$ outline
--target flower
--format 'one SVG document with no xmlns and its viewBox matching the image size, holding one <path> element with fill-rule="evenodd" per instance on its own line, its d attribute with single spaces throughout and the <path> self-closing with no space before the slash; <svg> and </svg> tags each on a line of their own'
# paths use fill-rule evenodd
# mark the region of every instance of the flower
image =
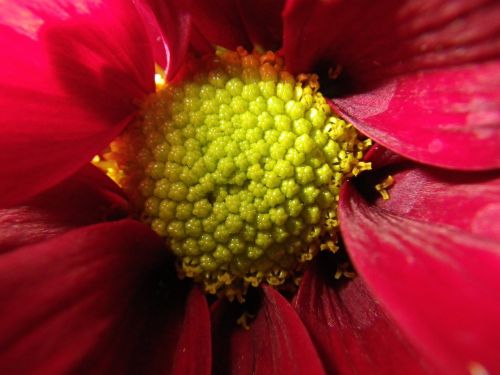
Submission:
<svg viewBox="0 0 500 375">
<path fill-rule="evenodd" d="M 0 299 L 3 315 L 0 325 L 0 369 L 5 373 L 129 372 L 134 373 L 198 373 L 258 373 L 496 373 L 500 370 L 495 347 L 500 335 L 495 323 L 500 312 L 498 297 L 500 189 L 499 118 L 500 109 L 499 6 L 495 1 L 387 1 L 377 4 L 366 1 L 220 1 L 217 7 L 205 2 L 119 1 L 14 0 L 0 3 L 1 83 L 0 185 L 2 209 L 0 216 Z M 273 49 L 282 48 L 288 68 L 297 73 L 342 67 L 333 101 L 334 109 L 377 143 L 368 156 L 375 170 L 343 184 L 339 206 L 342 239 L 359 276 L 352 280 L 334 284 L 328 256 L 312 263 L 291 303 L 271 287 L 262 287 L 258 312 L 249 331 L 235 326 L 239 306 L 221 300 L 209 305 L 205 296 L 187 281 L 178 281 L 161 240 L 144 225 L 129 218 L 127 198 L 102 174 L 87 163 L 124 129 L 146 95 L 154 91 L 154 62 L 167 67 L 167 77 L 173 81 L 182 71 L 185 56 L 206 52 L 213 45 L 250 48 L 253 43 Z M 372 188 L 390 175 L 394 180 L 387 201 L 373 193 Z"/>
</svg>

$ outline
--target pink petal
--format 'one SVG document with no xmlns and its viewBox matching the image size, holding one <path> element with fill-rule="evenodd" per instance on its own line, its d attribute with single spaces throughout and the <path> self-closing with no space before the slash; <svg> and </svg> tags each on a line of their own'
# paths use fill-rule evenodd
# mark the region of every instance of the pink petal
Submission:
<svg viewBox="0 0 500 375">
<path fill-rule="evenodd" d="M 1 193 L 0 204 L 13 203 L 44 190 L 73 173 L 100 151 L 119 133 L 137 107 L 137 101 L 154 89 L 154 68 L 151 51 L 143 25 L 133 5 L 128 2 L 79 0 L 77 7 L 74 2 L 41 0 L 33 1 L 16 0 L 2 3 L 0 7 L 0 53 L 2 68 L 0 72 L 0 110 L 2 114 L 0 130 L 0 166 Z"/>
<path fill-rule="evenodd" d="M 162 242 L 146 227 L 134 221 L 121 221 L 78 229 L 48 241 L 24 247 L 2 255 L 0 259 L 0 303 L 2 314 L 0 325 L 0 372 L 22 374 L 98 373 L 171 374 L 176 365 L 175 361 L 181 357 L 206 355 L 208 340 L 208 308 L 199 292 L 192 292 L 188 298 L 186 286 L 177 282 L 174 271 L 167 267 L 168 261 Z M 192 338 L 195 328 L 200 341 L 196 343 Z M 193 309 L 197 310 L 198 316 L 193 320 Z M 209 364 L 209 360 L 200 359 L 202 364 Z M 186 348 L 186 343 L 195 344 Z M 185 303 L 187 311 L 184 319 Z"/>
<path fill-rule="evenodd" d="M 377 206 L 397 215 L 430 223 L 434 225 L 438 224 L 456 227 L 469 233 L 500 241 L 500 172 L 471 173 L 439 170 L 431 168 L 424 168 L 411 164 L 391 172 L 390 168 L 383 173 L 391 173 L 395 181 L 390 191 L 390 200 L 377 199 Z"/>
<path fill-rule="evenodd" d="M 127 217 L 129 207 L 118 187 L 101 172 L 92 166 L 88 166 L 56 186 L 40 194 L 21 205 L 9 208 L 0 209 L 0 254 L 14 248 L 36 243 L 53 237 L 74 228 L 101 222 Z"/>
<path fill-rule="evenodd" d="M 294 302 L 294 306 L 312 337 L 328 373 L 355 374 L 430 374 L 435 372 L 431 365 L 424 360 L 397 327 L 387 316 L 369 292 L 360 277 L 349 280 L 338 281 L 333 279 L 335 264 L 329 257 L 321 257 L 305 274 Z"/>
<path fill-rule="evenodd" d="M 243 0 L 216 0 L 210 2 L 194 1 L 189 2 L 187 8 L 193 18 L 194 25 L 200 32 L 212 45 L 216 45 L 231 49 L 241 46 L 251 50 L 254 45 L 259 45 L 267 49 L 277 49 L 281 44 L 282 25 L 281 16 L 284 0 L 259 0 L 250 2 Z"/>
<path fill-rule="evenodd" d="M 500 335 L 497 322 L 500 311 L 499 294 L 500 242 L 491 241 L 456 228 L 410 219 L 375 206 L 369 206 L 351 185 L 347 184 L 342 191 L 339 207 L 342 234 L 351 258 L 357 270 L 375 296 L 413 342 L 446 373 L 461 374 L 482 370 L 492 374 L 500 371 L 497 346 Z"/>
<path fill-rule="evenodd" d="M 290 304 L 274 289 L 265 286 L 263 290 L 263 301 L 254 319 L 250 324 L 250 329 L 246 330 L 236 324 L 236 320 L 240 317 L 242 311 L 235 306 L 227 303 L 218 303 L 213 312 L 213 325 L 215 374 L 253 374 L 258 375 L 287 374 L 303 375 L 325 374 L 317 353 L 305 328 Z"/>
<path fill-rule="evenodd" d="M 409 158 L 434 165 L 465 169 L 486 169 L 500 166 L 500 156 L 496 149 L 500 139 L 500 8 L 499 2 L 482 0 L 445 2 L 438 0 L 417 1 L 409 0 L 392 0 L 381 3 L 362 0 L 356 2 L 342 1 L 313 3 L 303 0 L 295 0 L 287 3 L 284 19 L 284 48 L 288 66 L 295 71 L 308 71 L 319 65 L 334 66 L 339 63 L 343 68 L 344 78 L 351 83 L 344 88 L 346 95 L 335 101 L 339 111 L 352 121 L 361 131 L 381 144 Z"/>
</svg>

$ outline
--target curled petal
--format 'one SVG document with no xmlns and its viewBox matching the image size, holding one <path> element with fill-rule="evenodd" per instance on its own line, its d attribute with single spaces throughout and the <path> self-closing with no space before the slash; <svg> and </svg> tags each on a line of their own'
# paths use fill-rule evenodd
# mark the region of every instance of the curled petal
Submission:
<svg viewBox="0 0 500 375">
<path fill-rule="evenodd" d="M 235 324 L 242 312 L 225 302 L 217 303 L 213 311 L 214 363 L 215 364 L 214 373 L 221 374 L 254 374 L 258 375 L 285 374 L 325 374 L 317 353 L 305 328 L 289 303 L 278 292 L 266 286 L 263 290 L 264 296 L 260 307 L 248 330 Z"/>
<path fill-rule="evenodd" d="M 139 374 L 172 373 L 179 357 L 206 355 L 206 349 L 199 350 L 207 341 L 208 308 L 199 293 L 193 292 L 188 296 L 187 285 L 177 282 L 161 241 L 154 233 L 139 223 L 128 220 L 81 228 L 41 243 L 20 248 L 0 256 L 0 303 L 3 316 L 0 326 L 0 369 L 2 373 L 30 374 L 35 373 L 57 374 L 64 373 L 135 373 Z M 192 343 L 192 327 L 198 327 L 201 340 L 188 347 L 186 343 Z M 198 311 L 198 319 L 193 319 L 193 307 Z"/>
<path fill-rule="evenodd" d="M 500 338 L 497 322 L 500 311 L 499 298 L 500 242 L 484 238 L 457 228 L 411 219 L 367 203 L 350 183 L 342 189 L 339 207 L 339 215 L 342 235 L 352 260 L 358 272 L 374 295 L 406 335 L 445 373 L 464 374 L 480 369 L 494 373 L 500 371 L 496 344 Z"/>
<path fill-rule="evenodd" d="M 488 169 L 500 166 L 500 158 L 497 148 L 500 138 L 500 7 L 499 2 L 483 0 L 444 2 L 439 0 L 417 1 L 409 0 L 401 1 L 393 0 L 377 3 L 364 0 L 356 1 L 316 1 L 294 0 L 287 3 L 284 15 L 284 50 L 289 67 L 295 71 L 307 71 L 319 66 L 341 68 L 342 73 L 339 80 L 330 84 L 342 86 L 343 95 L 336 98 L 337 109 L 363 132 L 381 144 L 409 158 L 429 164 L 460 169 Z"/>
<path fill-rule="evenodd" d="M 319 259 L 305 274 L 294 302 L 294 306 L 309 332 L 323 361 L 328 373 L 353 374 L 436 374 L 436 370 L 427 362 L 386 314 L 367 289 L 362 279 L 358 277 L 351 280 L 333 280 L 335 265 L 327 256 Z"/>
<path fill-rule="evenodd" d="M 1 59 L 0 80 L 0 109 L 2 113 L 0 131 L 1 194 L 0 204 L 12 203 L 33 195 L 53 185 L 78 170 L 117 135 L 137 108 L 137 101 L 154 90 L 154 66 L 147 36 L 140 18 L 133 4 L 116 0 L 108 1 L 96 1 L 82 0 L 77 2 L 41 0 L 31 1 L 16 0 L 0 3 L 0 55 Z"/>
</svg>

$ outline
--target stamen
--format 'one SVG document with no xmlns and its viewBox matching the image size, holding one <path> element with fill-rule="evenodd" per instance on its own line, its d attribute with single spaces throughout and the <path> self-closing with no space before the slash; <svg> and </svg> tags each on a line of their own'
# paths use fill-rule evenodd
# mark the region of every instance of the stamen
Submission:
<svg viewBox="0 0 500 375">
<path fill-rule="evenodd" d="M 345 262 L 338 265 L 334 277 L 338 281 L 342 276 L 348 278 L 354 278 L 357 274 L 351 270 L 351 264 L 347 262 Z"/>
<path fill-rule="evenodd" d="M 247 312 L 243 312 L 241 316 L 237 319 L 237 324 L 244 328 L 244 329 L 248 331 L 251 328 L 249 323 L 255 318 L 255 315 L 251 314 Z"/>
<path fill-rule="evenodd" d="M 387 190 L 387 188 L 391 187 L 394 183 L 394 178 L 390 175 L 389 175 L 380 183 L 375 185 L 375 188 L 380 194 L 384 200 L 389 200 L 390 196 Z"/>
</svg>

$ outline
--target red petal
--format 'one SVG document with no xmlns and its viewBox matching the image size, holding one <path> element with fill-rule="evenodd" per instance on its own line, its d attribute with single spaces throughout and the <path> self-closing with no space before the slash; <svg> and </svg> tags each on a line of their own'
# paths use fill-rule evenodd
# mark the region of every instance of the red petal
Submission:
<svg viewBox="0 0 500 375">
<path fill-rule="evenodd" d="M 180 0 L 170 1 L 169 2 L 158 0 L 142 0 L 138 4 L 140 10 L 145 19 L 150 32 L 150 39 L 152 44 L 156 46 L 155 62 L 167 68 L 167 78 L 171 81 L 179 70 L 184 60 L 189 45 L 191 26 L 191 17 L 180 5 Z"/>
<path fill-rule="evenodd" d="M 485 169 L 500 167 L 500 154 L 497 149 L 500 142 L 500 63 L 484 63 L 451 69 L 421 72 L 393 79 L 374 90 L 340 99 L 335 101 L 338 111 L 347 119 L 354 123 L 359 130 L 377 142 L 406 157 L 429 164 L 460 169 Z"/>
<path fill-rule="evenodd" d="M 281 13 L 284 7 L 285 0 L 254 0 L 250 2 L 245 0 L 238 0 L 240 14 L 244 27 L 249 36 L 254 46 L 258 45 L 266 49 L 273 50 L 278 50 L 282 45 L 282 20 Z"/>
<path fill-rule="evenodd" d="M 215 365 L 214 374 L 254 374 L 258 375 L 287 374 L 325 374 L 317 353 L 305 328 L 290 304 L 277 292 L 273 288 L 265 287 L 263 300 L 255 319 L 251 322 L 250 329 L 246 330 L 236 324 L 240 311 L 227 303 L 220 303 L 215 306 L 212 322 L 213 326 L 214 350 Z"/>
<path fill-rule="evenodd" d="M 369 292 L 359 276 L 352 280 L 335 281 L 333 276 L 335 264 L 327 257 L 323 257 L 305 273 L 295 300 L 294 305 L 317 347 L 328 373 L 353 374 L 429 374 L 436 372 L 419 354 L 407 339 L 387 316 Z"/>
<path fill-rule="evenodd" d="M 73 228 L 126 217 L 128 213 L 128 205 L 118 187 L 102 173 L 94 167 L 89 166 L 51 189 L 33 198 L 21 205 L 15 207 L 0 209 L 0 254 L 14 248 L 42 241 Z"/>
<path fill-rule="evenodd" d="M 0 303 L 2 314 L 0 325 L 0 372 L 22 374 L 99 373 L 158 373 L 171 374 L 180 353 L 197 358 L 197 354 L 206 355 L 206 349 L 199 351 L 199 346 L 185 347 L 186 337 L 193 334 L 189 327 L 184 333 L 185 324 L 205 330 L 209 321 L 207 307 L 199 293 L 193 292 L 186 302 L 186 286 L 178 283 L 172 270 L 167 267 L 167 254 L 159 238 L 143 225 L 131 220 L 82 228 L 39 244 L 17 249 L 0 257 Z M 199 345 L 205 344 L 208 331 L 200 331 L 197 336 L 201 338 Z M 192 308 L 199 310 L 198 322 L 193 322 Z M 189 304 L 187 316 L 183 319 L 185 303 Z"/>
<path fill-rule="evenodd" d="M 339 206 L 339 215 L 343 237 L 354 265 L 376 297 L 413 342 L 447 373 L 460 374 L 479 369 L 485 369 L 491 373 L 500 372 L 497 347 L 500 334 L 497 323 L 500 312 L 499 294 L 500 244 L 454 228 L 405 218 L 366 203 L 349 183 L 343 189 Z"/>
<path fill-rule="evenodd" d="M 342 1 L 313 3 L 303 0 L 294 0 L 287 4 L 284 21 L 284 47 L 288 66 L 295 71 L 309 71 L 318 63 L 332 65 L 340 64 L 353 87 L 348 88 L 349 95 L 336 101 L 339 108 L 359 129 L 378 142 L 410 158 L 430 164 L 465 169 L 482 169 L 500 166 L 500 157 L 496 147 L 500 141 L 500 49 L 500 3 L 493 1 L 459 1 L 446 4 L 440 0 L 431 0 L 424 2 L 391 0 L 381 3 L 362 0 L 357 2 Z"/>
<path fill-rule="evenodd" d="M 141 20 L 132 4 L 116 0 L 101 2 L 83 0 L 76 5 L 70 1 L 17 1 L 3 2 L 0 6 L 0 55 L 2 63 L 0 71 L 0 110 L 2 114 L 0 130 L 0 178 L 2 182 L 0 192 L 0 204 L 9 203 L 34 195 L 73 173 L 100 151 L 121 131 L 127 118 L 136 110 L 136 101 L 154 89 L 154 67 L 148 42 Z"/>
<path fill-rule="evenodd" d="M 211 347 L 211 331 L 209 311 L 206 299 L 203 293 L 198 288 L 193 288 L 186 304 L 186 311 L 184 321 L 179 329 L 180 333 L 180 337 L 177 344 L 171 372 L 164 373 L 170 375 L 211 375 L 211 369 L 212 358 Z M 161 358 L 162 348 L 159 348 L 159 357 Z"/>
<path fill-rule="evenodd" d="M 186 4 L 186 8 L 192 17 L 194 25 L 204 37 L 208 40 L 211 45 L 215 45 L 222 46 L 229 49 L 234 49 L 239 46 L 243 46 L 247 48 L 251 48 L 251 43 L 242 24 L 236 0 L 215 0 L 211 2 L 199 1 L 190 1 Z"/>
<path fill-rule="evenodd" d="M 412 164 L 402 169 L 392 172 L 386 169 L 386 173 L 391 173 L 395 181 L 389 191 L 391 199 L 387 200 L 377 199 L 377 205 L 397 215 L 422 221 L 435 225 L 440 224 L 453 226 L 471 233 L 500 241 L 500 173 L 471 173 L 446 171 L 429 168 L 423 168 Z"/>
<path fill-rule="evenodd" d="M 250 2 L 243 0 L 216 0 L 211 2 L 191 1 L 187 7 L 193 18 L 194 25 L 206 38 L 212 45 L 219 45 L 231 49 L 241 46 L 251 50 L 254 45 L 259 45 L 267 49 L 277 49 L 281 44 L 282 25 L 281 16 L 284 0 L 259 0 Z"/>
</svg>

